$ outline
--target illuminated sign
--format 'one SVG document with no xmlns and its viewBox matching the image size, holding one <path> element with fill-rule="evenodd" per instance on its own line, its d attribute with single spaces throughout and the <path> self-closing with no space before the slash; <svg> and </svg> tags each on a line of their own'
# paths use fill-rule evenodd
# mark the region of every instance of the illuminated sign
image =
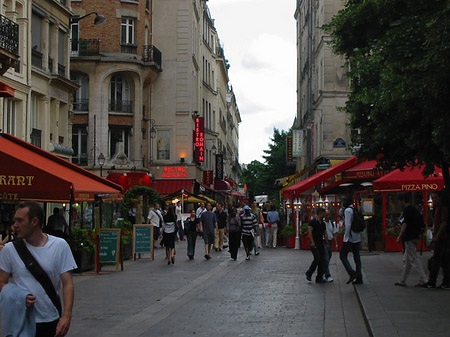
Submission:
<svg viewBox="0 0 450 337">
<path fill-rule="evenodd" d="M 195 120 L 195 128 L 193 133 L 194 155 L 194 162 L 204 162 L 205 160 L 204 155 L 205 149 L 204 128 L 204 118 L 202 117 L 196 117 Z"/>
<path fill-rule="evenodd" d="M 286 141 L 286 161 L 289 163 L 295 162 L 294 161 L 292 153 L 292 138 L 291 136 L 287 136 Z"/>
<path fill-rule="evenodd" d="M 439 188 L 438 184 L 433 183 L 429 183 L 427 184 L 402 184 L 401 186 L 401 190 L 404 191 L 419 191 L 434 190 L 438 190 Z"/>
<path fill-rule="evenodd" d="M 219 179 L 223 180 L 224 176 L 223 159 L 223 155 L 221 154 L 217 154 L 216 157 L 216 178 Z"/>
<path fill-rule="evenodd" d="M 170 167 L 164 167 L 164 171 L 162 175 L 162 178 L 188 178 L 187 170 L 186 167 L 182 166 L 172 166 Z"/>
<path fill-rule="evenodd" d="M 203 183 L 209 186 L 209 185 L 213 184 L 214 180 L 213 171 L 211 170 L 205 170 L 207 171 L 203 171 Z"/>
</svg>

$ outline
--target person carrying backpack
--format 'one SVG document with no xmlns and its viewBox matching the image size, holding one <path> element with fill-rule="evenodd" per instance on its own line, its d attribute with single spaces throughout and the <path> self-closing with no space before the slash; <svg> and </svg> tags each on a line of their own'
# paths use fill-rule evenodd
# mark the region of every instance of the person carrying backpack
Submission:
<svg viewBox="0 0 450 337">
<path fill-rule="evenodd" d="M 411 195 L 408 193 L 401 193 L 398 199 L 403 209 L 403 220 L 400 232 L 397 238 L 397 243 L 402 242 L 404 247 L 403 259 L 404 265 L 400 280 L 394 283 L 397 286 L 406 286 L 406 280 L 412 267 L 414 267 L 419 274 L 419 283 L 416 284 L 416 287 L 424 287 L 427 279 L 419 258 L 417 254 L 417 247 L 420 236 L 422 233 L 422 216 L 418 211 L 418 210 L 411 205 Z"/>
<path fill-rule="evenodd" d="M 345 222 L 345 232 L 342 246 L 340 254 L 340 258 L 346 270 L 349 275 L 349 280 L 345 283 L 361 284 L 363 283 L 362 274 L 362 267 L 360 255 L 360 248 L 361 238 L 360 231 L 356 232 L 352 230 L 352 225 L 357 222 L 355 217 L 359 212 L 354 209 L 353 204 L 353 195 L 349 195 L 345 198 L 344 202 L 345 212 L 344 210 Z M 352 252 L 356 270 L 354 270 L 347 257 L 349 252 Z"/>
</svg>

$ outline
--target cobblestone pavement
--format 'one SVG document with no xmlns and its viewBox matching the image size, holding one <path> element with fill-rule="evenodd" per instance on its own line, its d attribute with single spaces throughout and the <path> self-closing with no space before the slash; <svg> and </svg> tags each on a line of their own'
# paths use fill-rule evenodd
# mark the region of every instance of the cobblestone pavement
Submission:
<svg viewBox="0 0 450 337">
<path fill-rule="evenodd" d="M 335 282 L 327 284 L 306 283 L 304 273 L 312 259 L 311 252 L 282 248 L 261 250 L 261 255 L 252 257 L 250 261 L 244 261 L 242 247 L 238 261 L 229 261 L 229 254 L 225 251 L 212 253 L 213 260 L 207 261 L 203 258 L 203 243 L 198 239 L 195 260 L 189 261 L 186 256 L 186 242 L 177 243 L 177 256 L 175 265 L 167 266 L 162 248 L 155 249 L 155 261 L 144 260 L 126 262 L 124 272 L 113 272 L 114 268 L 109 266 L 103 269 L 113 271 L 105 275 L 74 275 L 76 296 L 71 329 L 68 336 L 267 336 L 369 336 L 353 286 L 344 284 L 347 277 L 334 255 L 331 266 Z"/>
</svg>

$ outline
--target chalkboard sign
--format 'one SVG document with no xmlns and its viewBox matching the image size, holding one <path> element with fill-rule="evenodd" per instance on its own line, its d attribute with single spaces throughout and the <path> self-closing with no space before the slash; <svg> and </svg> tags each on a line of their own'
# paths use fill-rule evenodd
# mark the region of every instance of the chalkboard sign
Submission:
<svg viewBox="0 0 450 337">
<path fill-rule="evenodd" d="M 133 260 L 136 254 L 150 254 L 153 260 L 153 241 L 154 243 L 153 234 L 153 225 L 135 224 L 133 227 Z"/>
<path fill-rule="evenodd" d="M 120 253 L 119 248 L 120 250 L 120 229 L 100 229 L 100 263 L 116 263 L 116 270 L 118 267 Z"/>
</svg>

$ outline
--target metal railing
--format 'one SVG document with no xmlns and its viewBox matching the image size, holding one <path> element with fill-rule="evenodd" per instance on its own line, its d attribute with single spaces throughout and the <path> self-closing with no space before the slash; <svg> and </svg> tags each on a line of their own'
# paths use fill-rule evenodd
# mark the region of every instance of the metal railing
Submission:
<svg viewBox="0 0 450 337">
<path fill-rule="evenodd" d="M 99 51 L 100 41 L 99 39 L 72 39 L 71 42 L 71 57 L 93 56 L 99 55 Z"/>
<path fill-rule="evenodd" d="M 153 45 L 146 45 L 142 47 L 144 47 L 142 60 L 145 62 L 152 62 L 156 64 L 160 67 L 161 67 L 162 57 L 162 53 Z"/>
<path fill-rule="evenodd" d="M 38 147 L 41 147 L 41 139 L 42 131 L 38 129 L 34 129 L 33 127 L 30 137 L 31 143 L 32 144 Z"/>
<path fill-rule="evenodd" d="M 16 55 L 19 55 L 19 25 L 0 14 L 0 48 L 5 50 Z"/>
<path fill-rule="evenodd" d="M 77 99 L 73 101 L 73 109 L 77 111 L 88 111 L 89 109 L 89 99 Z"/>
<path fill-rule="evenodd" d="M 133 112 L 132 107 L 132 101 L 118 100 L 110 100 L 109 103 L 109 111 L 114 112 L 132 113 Z"/>
<path fill-rule="evenodd" d="M 38 68 L 42 69 L 43 54 L 37 50 L 36 49 L 32 49 L 32 66 L 34 66 Z"/>
<path fill-rule="evenodd" d="M 135 44 L 128 44 L 122 43 L 121 46 L 121 52 L 124 53 L 133 54 L 137 54 L 137 45 Z"/>
<path fill-rule="evenodd" d="M 72 156 L 72 163 L 76 164 L 80 166 L 87 166 L 88 164 L 88 157 L 86 153 L 82 153 L 74 156 Z"/>
</svg>

